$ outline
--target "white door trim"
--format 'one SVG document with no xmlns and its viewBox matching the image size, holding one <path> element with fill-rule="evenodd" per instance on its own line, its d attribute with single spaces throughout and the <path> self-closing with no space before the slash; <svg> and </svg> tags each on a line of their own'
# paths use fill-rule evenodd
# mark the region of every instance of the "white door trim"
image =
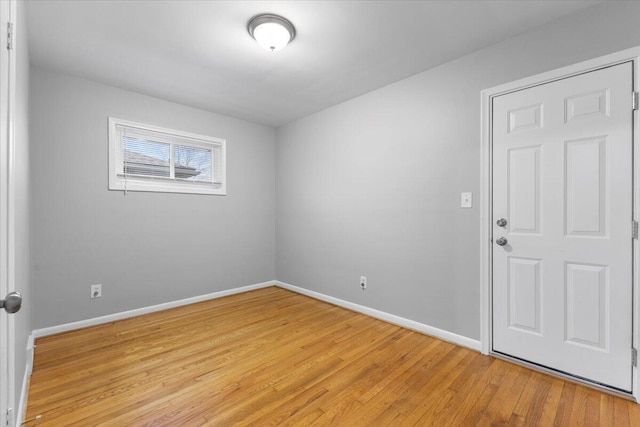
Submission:
<svg viewBox="0 0 640 427">
<path fill-rule="evenodd" d="M 492 185 L 491 181 L 492 163 L 492 99 L 499 95 L 569 77 L 631 60 L 634 64 L 633 86 L 635 91 L 640 90 L 639 66 L 640 62 L 640 46 L 536 75 L 481 91 L 481 170 L 480 215 L 481 245 L 480 249 L 481 293 L 481 350 L 483 354 L 490 354 L 492 346 L 492 331 L 491 327 L 492 315 L 491 299 L 492 283 L 492 204 Z M 633 240 L 633 345 L 637 350 L 640 339 L 639 333 L 640 295 L 639 277 L 640 263 L 639 251 L 640 245 L 639 240 Z M 640 217 L 640 162 L 636 154 L 633 164 L 633 219 L 637 221 Z M 640 403 L 639 371 L 635 366 L 632 376 L 632 396 Z M 640 129 L 638 112 L 634 112 L 633 138 L 634 148 L 640 134 Z M 631 110 L 632 95 L 628 96 Z"/>
</svg>

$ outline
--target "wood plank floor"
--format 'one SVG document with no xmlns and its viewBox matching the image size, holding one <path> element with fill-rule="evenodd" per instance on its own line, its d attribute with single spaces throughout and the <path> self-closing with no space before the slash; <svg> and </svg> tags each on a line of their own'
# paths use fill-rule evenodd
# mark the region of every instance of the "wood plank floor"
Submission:
<svg viewBox="0 0 640 427">
<path fill-rule="evenodd" d="M 488 356 L 276 287 L 272 287 L 38 339 L 28 398 L 26 421 L 40 415 L 40 419 L 24 424 L 30 426 L 155 426 L 308 425 L 365 426 L 406 425 L 433 426 L 529 425 L 534 426 L 640 426 L 640 406 L 626 400 Z"/>
</svg>

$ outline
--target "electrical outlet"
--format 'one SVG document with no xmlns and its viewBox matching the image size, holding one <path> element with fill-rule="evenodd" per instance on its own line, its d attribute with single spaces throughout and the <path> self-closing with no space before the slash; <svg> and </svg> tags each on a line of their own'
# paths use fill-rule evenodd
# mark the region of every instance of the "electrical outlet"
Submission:
<svg viewBox="0 0 640 427">
<path fill-rule="evenodd" d="M 367 287 L 367 277 L 365 276 L 361 276 L 360 279 L 360 286 L 362 290 L 365 290 Z"/>
<path fill-rule="evenodd" d="M 90 295 L 91 299 L 98 298 L 100 298 L 102 295 L 102 289 L 101 284 L 90 285 Z"/>
</svg>

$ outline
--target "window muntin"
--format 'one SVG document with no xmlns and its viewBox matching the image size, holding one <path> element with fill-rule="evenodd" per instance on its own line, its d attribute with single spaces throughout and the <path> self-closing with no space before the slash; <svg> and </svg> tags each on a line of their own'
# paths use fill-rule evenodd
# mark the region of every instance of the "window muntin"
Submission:
<svg viewBox="0 0 640 427">
<path fill-rule="evenodd" d="M 109 190 L 175 192 L 226 195 L 225 170 L 225 140 L 152 126 L 118 119 L 109 118 L 110 166 Z"/>
</svg>

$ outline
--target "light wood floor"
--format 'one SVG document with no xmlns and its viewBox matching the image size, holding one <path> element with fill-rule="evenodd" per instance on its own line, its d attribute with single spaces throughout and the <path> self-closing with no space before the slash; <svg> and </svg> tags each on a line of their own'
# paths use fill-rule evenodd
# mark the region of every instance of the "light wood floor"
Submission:
<svg viewBox="0 0 640 427">
<path fill-rule="evenodd" d="M 25 425 L 81 426 L 314 425 L 356 426 L 415 425 L 425 426 L 530 425 L 534 426 L 561 425 L 640 426 L 640 405 L 457 346 L 288 291 L 273 287 L 38 339 L 28 398 L 27 420 L 41 414 L 42 418 Z"/>
</svg>

